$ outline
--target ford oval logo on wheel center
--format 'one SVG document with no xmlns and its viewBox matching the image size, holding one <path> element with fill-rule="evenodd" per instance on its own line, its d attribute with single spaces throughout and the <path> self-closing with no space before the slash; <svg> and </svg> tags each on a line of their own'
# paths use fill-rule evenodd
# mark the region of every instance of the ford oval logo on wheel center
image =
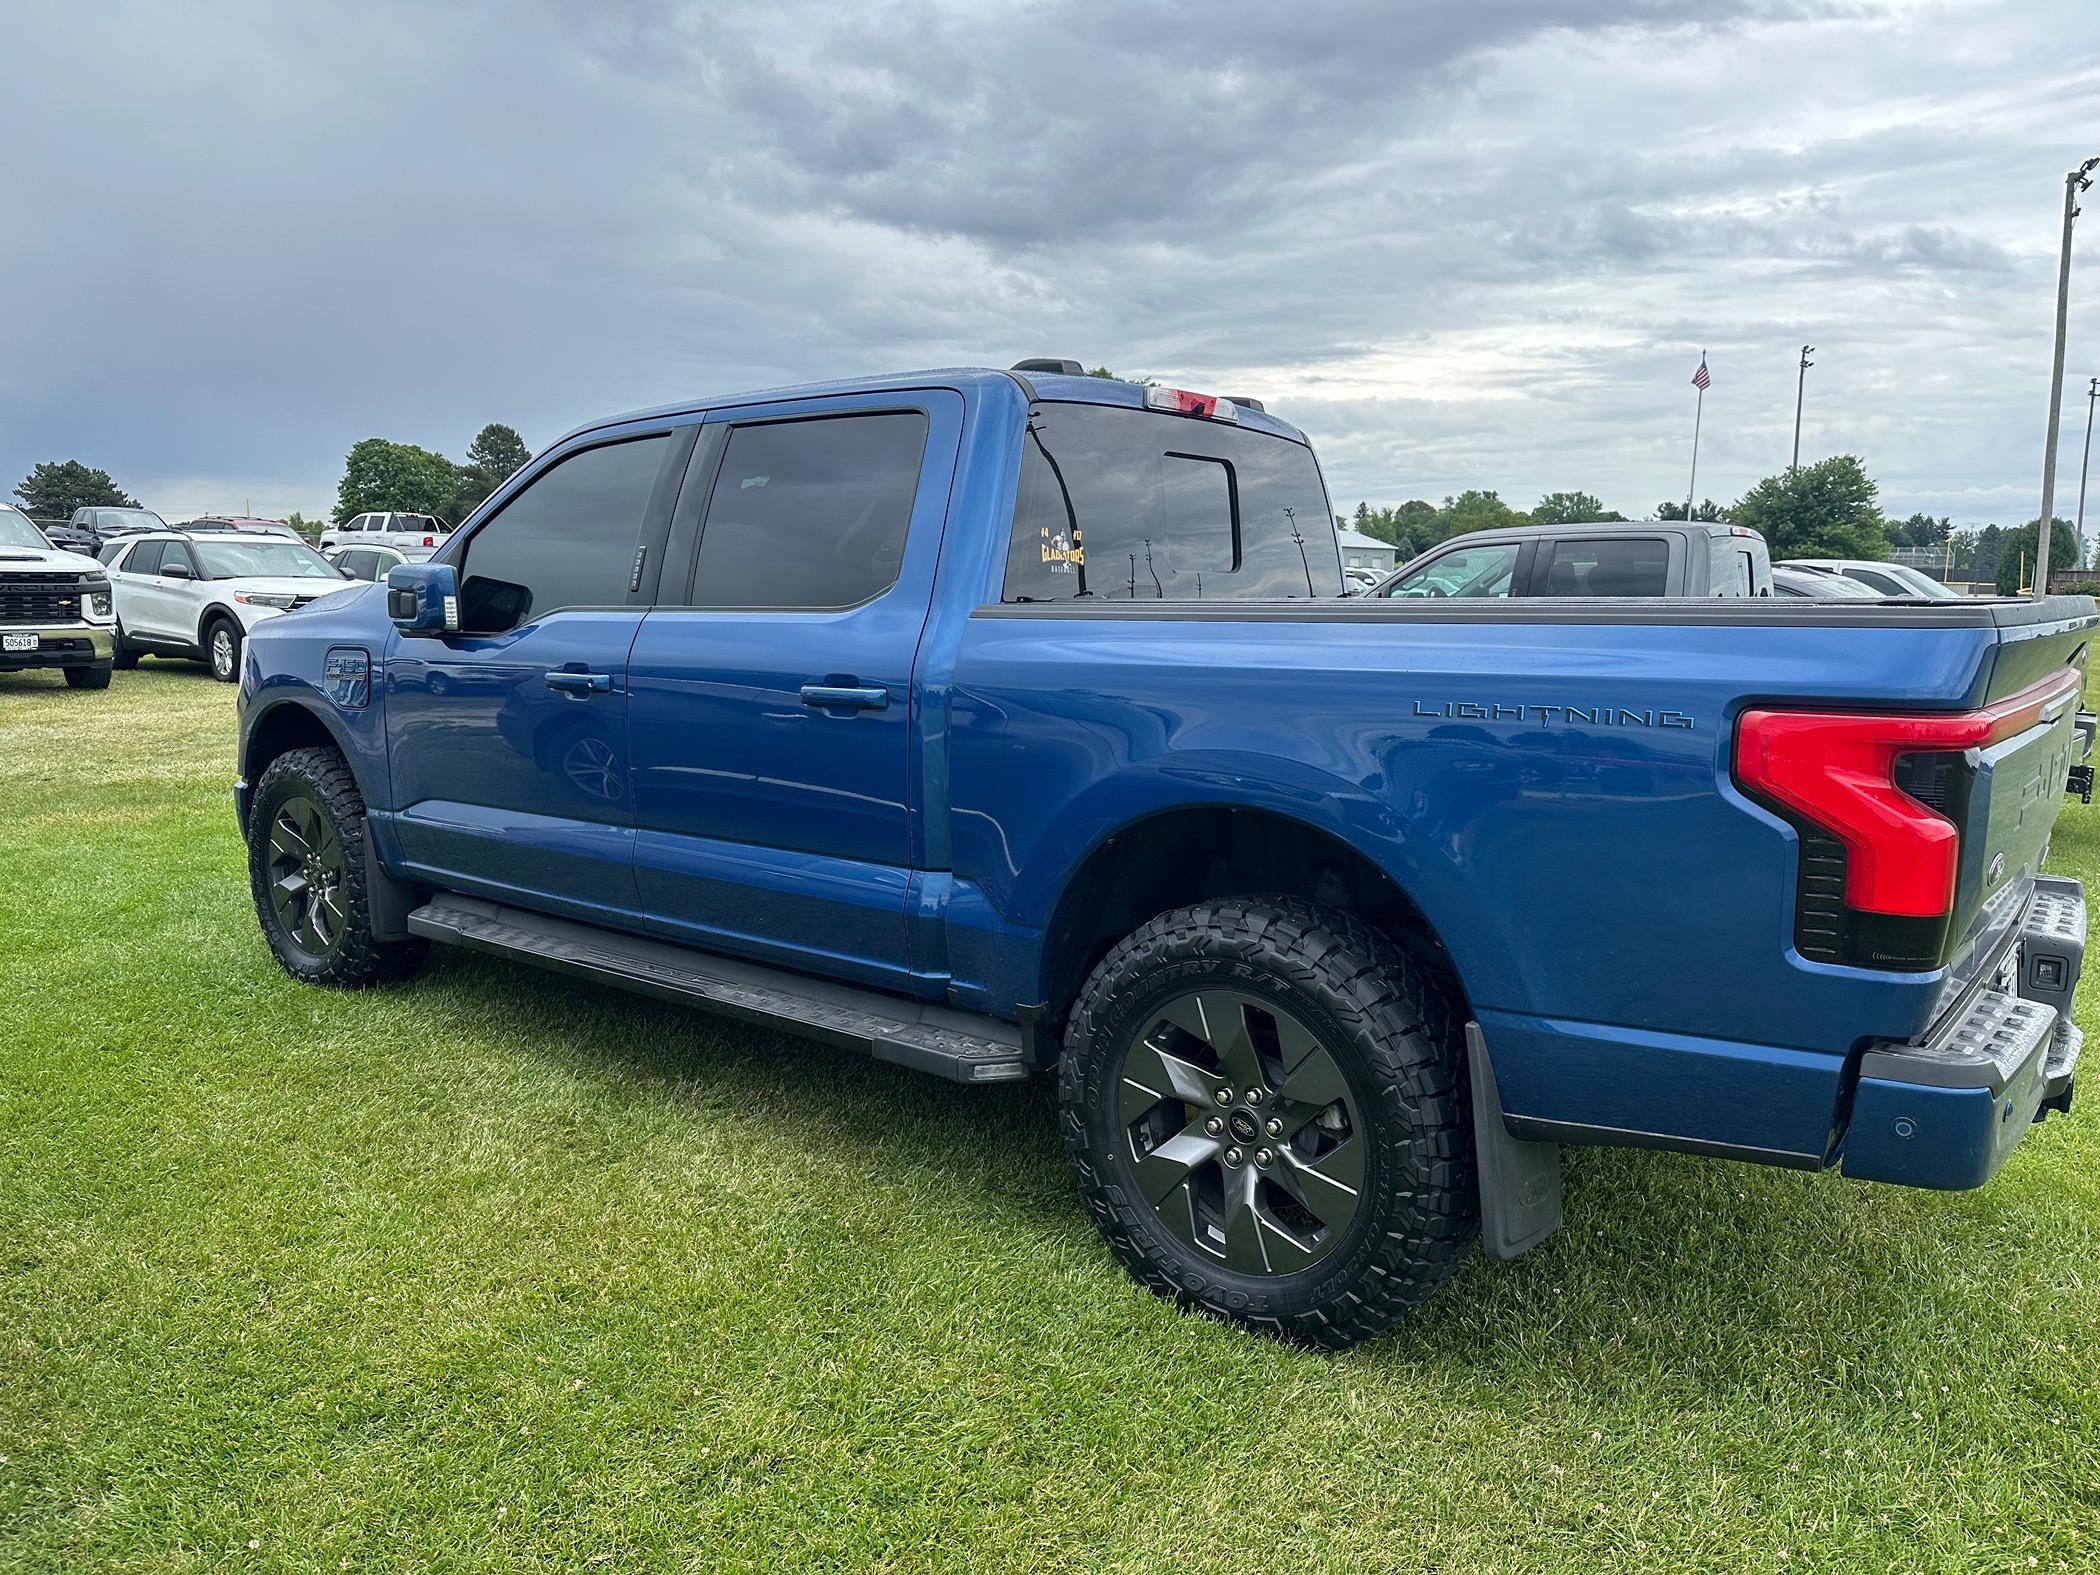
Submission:
<svg viewBox="0 0 2100 1575">
<path fill-rule="evenodd" d="M 1234 1138 L 1242 1142 L 1253 1142 L 1259 1135 L 1259 1126 L 1252 1113 L 1244 1109 L 1232 1111 L 1228 1118 L 1227 1125 Z"/>
</svg>

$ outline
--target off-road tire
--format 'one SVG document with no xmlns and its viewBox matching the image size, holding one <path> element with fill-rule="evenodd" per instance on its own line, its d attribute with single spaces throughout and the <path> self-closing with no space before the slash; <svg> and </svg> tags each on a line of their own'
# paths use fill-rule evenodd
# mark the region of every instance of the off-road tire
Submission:
<svg viewBox="0 0 2100 1575">
<path fill-rule="evenodd" d="M 371 899 L 364 858 L 368 830 L 364 802 L 343 756 L 331 747 L 309 747 L 286 752 L 270 763 L 256 784 L 246 829 L 252 897 L 264 936 L 280 967 L 303 982 L 342 988 L 364 988 L 409 975 L 420 966 L 428 947 L 423 939 L 380 941 L 371 934 Z M 342 853 L 336 891 L 341 917 L 339 932 L 318 948 L 301 943 L 280 916 L 272 891 L 272 833 L 281 812 L 294 801 L 311 805 L 326 822 Z"/>
<path fill-rule="evenodd" d="M 204 661 L 213 678 L 231 684 L 239 678 L 241 654 L 244 639 L 242 630 L 235 620 L 222 614 L 208 621 L 202 631 L 200 646 Z M 222 633 L 226 644 L 223 661 L 220 646 Z"/>
<path fill-rule="evenodd" d="M 98 664 L 90 666 L 74 666 L 63 669 L 66 683 L 70 688 L 85 690 L 105 690 L 110 687 L 113 668 L 111 664 Z"/>
<path fill-rule="evenodd" d="M 1097 966 L 1080 990 L 1066 1027 L 1059 1082 L 1062 1132 L 1074 1177 L 1084 1202 L 1113 1253 L 1140 1282 L 1162 1297 L 1253 1329 L 1328 1349 L 1343 1349 L 1380 1332 L 1435 1293 L 1454 1273 L 1478 1232 L 1478 1193 L 1459 1009 L 1445 985 L 1356 917 L 1294 897 L 1250 896 L 1209 901 L 1158 916 L 1122 941 Z M 1201 985 L 1274 1001 L 1314 1034 L 1343 1077 L 1368 1139 L 1362 1189 L 1346 1232 L 1320 1260 L 1297 1272 L 1250 1275 L 1230 1271 L 1168 1228 L 1135 1182 L 1130 1139 L 1117 1114 L 1126 1053 L 1165 1003 Z"/>
</svg>

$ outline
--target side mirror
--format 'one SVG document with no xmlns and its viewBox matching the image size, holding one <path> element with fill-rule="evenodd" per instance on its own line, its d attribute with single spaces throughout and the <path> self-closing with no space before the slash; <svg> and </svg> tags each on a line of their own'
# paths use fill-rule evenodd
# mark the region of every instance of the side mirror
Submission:
<svg viewBox="0 0 2100 1575">
<path fill-rule="evenodd" d="M 436 563 L 400 564 L 391 569 L 386 576 L 388 616 L 403 634 L 434 636 L 459 630 L 458 590 L 456 572 L 450 564 Z"/>
<path fill-rule="evenodd" d="M 165 578 L 186 580 L 194 578 L 193 572 L 186 563 L 163 563 L 160 570 L 161 576 Z"/>
</svg>

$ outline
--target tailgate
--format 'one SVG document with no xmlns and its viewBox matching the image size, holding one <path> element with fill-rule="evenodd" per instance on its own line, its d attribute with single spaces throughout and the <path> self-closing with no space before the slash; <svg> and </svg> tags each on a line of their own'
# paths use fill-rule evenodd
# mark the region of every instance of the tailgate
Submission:
<svg viewBox="0 0 2100 1575">
<path fill-rule="evenodd" d="M 1949 990 L 1940 1003 L 1944 1008 L 1997 957 L 2016 929 L 2047 851 L 2070 768 L 2080 759 L 2081 743 L 2076 726 L 2089 641 L 2095 628 L 2094 603 L 2083 596 L 2008 606 L 1982 698 L 1990 708 L 2021 708 L 2016 730 L 1956 757 L 1945 757 L 1904 786 L 1961 826 L 1960 854 L 1952 919 Z"/>
</svg>

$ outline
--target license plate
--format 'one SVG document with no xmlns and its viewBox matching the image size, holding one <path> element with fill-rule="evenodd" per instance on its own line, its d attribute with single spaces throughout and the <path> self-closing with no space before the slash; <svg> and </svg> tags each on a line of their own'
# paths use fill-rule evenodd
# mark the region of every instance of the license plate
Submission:
<svg viewBox="0 0 2100 1575">
<path fill-rule="evenodd" d="M 0 649 L 9 652 L 34 651 L 39 648 L 39 635 L 32 633 L 10 633 L 0 637 Z"/>
</svg>

